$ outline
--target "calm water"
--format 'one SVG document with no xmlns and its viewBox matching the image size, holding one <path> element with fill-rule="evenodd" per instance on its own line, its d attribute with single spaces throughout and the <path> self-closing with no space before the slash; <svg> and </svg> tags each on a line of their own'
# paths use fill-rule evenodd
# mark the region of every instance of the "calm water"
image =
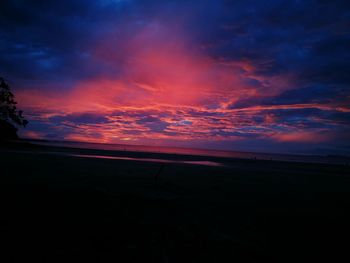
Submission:
<svg viewBox="0 0 350 263">
<path fill-rule="evenodd" d="M 307 162 L 316 163 L 326 163 L 345 164 L 349 164 L 350 158 L 346 157 L 338 156 L 303 155 L 285 154 L 260 153 L 246 152 L 226 151 L 214 150 L 198 149 L 174 147 L 151 146 L 135 145 L 106 144 L 78 142 L 60 141 L 52 141 L 30 140 L 31 143 L 50 146 L 63 147 L 86 149 L 90 149 L 112 151 L 142 152 L 163 153 L 172 154 L 200 156 L 217 157 L 239 158 L 244 159 L 270 160 L 281 161 Z M 108 158 L 107 154 L 99 156 L 101 158 Z"/>
</svg>

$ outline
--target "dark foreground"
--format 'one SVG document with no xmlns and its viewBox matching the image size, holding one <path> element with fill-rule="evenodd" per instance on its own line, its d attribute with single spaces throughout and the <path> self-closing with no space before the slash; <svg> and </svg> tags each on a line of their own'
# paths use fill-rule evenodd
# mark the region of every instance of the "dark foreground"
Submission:
<svg viewBox="0 0 350 263">
<path fill-rule="evenodd" d="M 28 150 L 21 152 L 0 150 L 1 232 L 1 262 L 27 262 L 31 259 L 37 262 L 83 262 L 87 261 L 100 262 L 306 262 L 312 262 L 327 258 L 333 262 L 349 262 L 350 218 L 348 214 L 350 202 L 350 166 L 342 165 L 310 164 L 246 160 L 230 160 L 225 167 L 215 167 L 185 164 L 166 163 L 161 170 L 161 164 L 152 162 L 94 159 L 42 153 Z"/>
</svg>

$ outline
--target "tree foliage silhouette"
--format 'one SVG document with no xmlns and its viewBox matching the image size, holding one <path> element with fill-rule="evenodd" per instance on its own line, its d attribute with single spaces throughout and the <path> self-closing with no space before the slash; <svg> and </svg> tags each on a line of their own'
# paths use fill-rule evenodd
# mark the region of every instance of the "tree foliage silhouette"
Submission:
<svg viewBox="0 0 350 263">
<path fill-rule="evenodd" d="M 16 105 L 17 105 L 14 94 L 11 92 L 10 87 L 4 79 L 0 76 L 0 139 L 17 138 L 16 134 L 17 130 L 16 126 L 21 126 L 25 127 L 29 122 L 23 117 L 23 111 L 17 109 Z"/>
</svg>

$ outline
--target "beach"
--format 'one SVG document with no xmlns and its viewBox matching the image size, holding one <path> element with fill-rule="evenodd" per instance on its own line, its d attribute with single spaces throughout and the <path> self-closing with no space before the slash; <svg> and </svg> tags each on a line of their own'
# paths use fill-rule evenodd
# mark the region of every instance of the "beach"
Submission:
<svg viewBox="0 0 350 263">
<path fill-rule="evenodd" d="M 337 164 L 293 162 L 171 154 L 146 152 L 110 151 L 43 146 L 28 146 L 18 145 L 14 147 L 5 146 L 0 149 L 2 211 L 1 219 L 4 262 L 21 262 L 33 259 L 38 262 L 88 261 L 101 262 L 291 262 L 312 261 L 323 258 L 334 258 L 347 256 L 349 231 L 350 179 L 348 164 Z"/>
</svg>

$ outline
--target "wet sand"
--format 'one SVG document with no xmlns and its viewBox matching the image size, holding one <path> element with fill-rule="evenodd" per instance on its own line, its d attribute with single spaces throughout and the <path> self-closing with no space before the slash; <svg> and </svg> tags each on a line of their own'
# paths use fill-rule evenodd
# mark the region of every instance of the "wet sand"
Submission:
<svg viewBox="0 0 350 263">
<path fill-rule="evenodd" d="M 49 147 L 16 146 L 0 148 L 1 234 L 4 262 L 23 262 L 33 259 L 37 262 L 88 261 L 99 262 L 291 262 L 314 261 L 327 258 L 340 262 L 336 258 L 348 257 L 350 190 L 350 168 L 346 165 L 339 165 L 251 160 L 129 152 L 113 152 L 106 155 L 120 158 L 94 158 L 106 154 L 100 151 Z M 169 160 L 172 162 L 161 162 L 157 160 Z"/>
</svg>

